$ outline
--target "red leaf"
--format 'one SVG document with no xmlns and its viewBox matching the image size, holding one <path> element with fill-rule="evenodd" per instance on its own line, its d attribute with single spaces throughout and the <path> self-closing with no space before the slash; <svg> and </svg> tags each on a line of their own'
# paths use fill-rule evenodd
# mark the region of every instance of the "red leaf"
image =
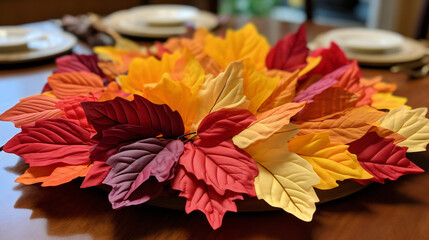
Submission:
<svg viewBox="0 0 429 240">
<path fill-rule="evenodd" d="M 145 138 L 157 137 L 160 133 L 152 128 L 126 124 L 122 124 L 108 129 L 103 131 L 103 137 L 98 144 L 91 149 L 91 153 L 90 158 L 94 161 L 106 161 L 109 157 L 118 152 L 119 148 L 123 146 Z"/>
<path fill-rule="evenodd" d="M 224 195 L 227 190 L 239 193 L 244 193 L 250 196 L 256 196 L 254 185 L 254 178 L 259 174 L 257 166 L 253 159 L 244 151 L 238 148 L 230 141 L 225 141 L 216 146 L 208 147 L 200 145 L 201 140 L 198 140 L 193 143 L 188 142 L 185 146 L 185 151 L 178 163 L 183 166 L 187 172 L 191 173 L 199 180 L 203 181 L 214 188 L 219 195 Z"/>
<path fill-rule="evenodd" d="M 105 162 L 97 161 L 95 163 L 94 161 L 92 168 L 88 171 L 82 184 L 81 183 L 81 188 L 85 188 L 89 187 L 98 186 L 102 184 L 103 180 L 104 180 L 111 169 L 111 166 L 106 164 Z"/>
<path fill-rule="evenodd" d="M 307 45 L 306 37 L 305 32 L 305 28 L 303 24 L 301 25 L 296 33 L 286 35 L 284 39 L 278 40 L 276 44 L 269 52 L 266 58 L 266 64 L 268 69 L 278 69 L 292 72 L 295 70 L 304 66 L 309 52 Z"/>
<path fill-rule="evenodd" d="M 68 97 L 61 101 L 56 104 L 56 107 L 60 109 L 63 113 L 62 117 L 64 118 L 72 121 L 91 132 L 95 131 L 92 126 L 90 126 L 87 119 L 84 111 L 81 105 L 81 102 L 92 101 L 97 101 L 97 99 L 93 96 L 79 96 L 75 97 Z"/>
<path fill-rule="evenodd" d="M 338 46 L 338 45 L 333 42 L 331 42 L 331 44 L 330 48 L 322 48 L 315 51 L 310 55 L 314 57 L 321 56 L 322 56 L 322 60 L 321 61 L 316 68 L 315 68 L 309 73 L 313 74 L 316 74 L 325 75 L 332 72 L 337 69 L 345 65 L 349 64 L 349 62 L 346 57 L 344 53 Z"/>
<path fill-rule="evenodd" d="M 149 138 L 121 147 L 119 152 L 113 155 L 106 162 L 113 167 L 103 182 L 113 187 L 109 195 L 109 199 L 114 209 L 121 208 L 125 206 L 140 204 L 147 201 L 156 196 L 163 190 L 163 184 L 156 184 L 170 180 L 174 175 L 172 169 L 183 152 L 183 143 L 179 140 L 168 141 L 155 138 Z M 150 176 L 155 177 L 156 181 L 147 182 Z"/>
<path fill-rule="evenodd" d="M 222 219 L 226 212 L 226 211 L 237 212 L 237 208 L 234 202 L 235 199 L 243 199 L 241 194 L 229 191 L 226 191 L 224 195 L 220 195 L 210 186 L 206 185 L 203 181 L 199 180 L 189 173 L 182 167 L 179 167 L 175 177 L 172 181 L 171 187 L 182 192 L 178 195 L 187 198 L 185 210 L 188 214 L 195 210 L 199 210 L 203 212 L 214 230 L 218 228 L 222 225 Z"/>
<path fill-rule="evenodd" d="M 69 165 L 76 165 L 89 163 L 89 151 L 92 147 L 93 143 L 90 138 L 90 133 L 75 123 L 69 120 L 57 118 L 37 121 L 34 126 L 23 126 L 22 132 L 14 136 L 4 147 L 4 151 L 18 155 L 22 157 L 26 163 L 29 163 L 31 167 L 36 166 L 45 166 L 58 163 L 65 163 Z"/>
<path fill-rule="evenodd" d="M 198 135 L 202 141 L 201 144 L 204 144 L 206 146 L 215 146 L 224 141 L 236 135 L 246 128 L 249 125 L 256 120 L 256 117 L 249 111 L 245 109 L 222 109 L 212 113 L 205 117 L 200 124 L 197 131 Z"/>
<path fill-rule="evenodd" d="M 129 101 L 119 97 L 105 102 L 83 102 L 81 107 L 83 107 L 89 122 L 93 126 L 97 132 L 97 135 L 93 137 L 98 140 L 103 136 L 102 131 L 121 124 L 129 124 L 142 126 L 147 128 L 151 128 L 163 134 L 167 138 L 175 138 L 183 135 L 184 129 L 183 120 L 177 111 L 173 111 L 166 105 L 157 105 L 138 95 L 135 95 L 133 101 Z"/>
<path fill-rule="evenodd" d="M 383 183 L 385 179 L 391 180 L 395 180 L 404 175 L 411 174 L 417 174 L 425 171 L 406 158 L 406 154 L 407 148 L 398 146 L 393 144 L 394 140 L 393 138 L 384 138 L 380 137 L 374 132 L 369 132 L 362 138 L 349 144 L 351 146 L 347 149 L 352 153 L 356 154 L 361 166 L 375 178 L 367 180 L 353 180 L 363 184 L 369 183 L 371 181 Z"/>
<path fill-rule="evenodd" d="M 91 72 L 96 74 L 103 78 L 106 76 L 104 74 L 98 66 L 98 58 L 96 54 L 87 55 L 71 54 L 73 55 L 68 55 L 60 57 L 55 60 L 57 68 L 53 73 L 76 72 Z"/>
</svg>

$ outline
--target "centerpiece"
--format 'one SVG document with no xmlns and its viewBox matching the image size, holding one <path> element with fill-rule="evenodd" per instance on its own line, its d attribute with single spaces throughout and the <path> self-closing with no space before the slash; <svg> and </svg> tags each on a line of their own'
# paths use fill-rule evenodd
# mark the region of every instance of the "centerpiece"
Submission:
<svg viewBox="0 0 429 240">
<path fill-rule="evenodd" d="M 80 177 L 84 178 L 81 187 L 108 186 L 109 194 L 108 198 L 114 209 L 144 203 L 162 194 L 186 199 L 185 211 L 201 210 L 213 228 L 220 228 L 225 211 L 237 211 L 235 200 L 242 200 L 246 197 L 261 199 L 271 206 L 282 209 L 305 221 L 311 221 L 319 199 L 314 189 L 328 190 L 338 187 L 338 181 L 352 181 L 364 184 L 394 180 L 403 175 L 424 172 L 406 157 L 406 152 L 424 151 L 429 139 L 429 120 L 425 118 L 427 108 L 412 109 L 405 105 L 407 99 L 392 95 L 397 85 L 383 82 L 380 78 L 364 78 L 356 61 L 349 61 L 336 44 L 310 52 L 307 45 L 304 27 L 280 40 L 272 48 L 251 23 L 238 30 L 228 30 L 224 37 L 215 36 L 204 29 L 197 29 L 192 38 L 176 37 L 148 48 L 95 47 L 93 55 L 71 55 L 58 58 L 56 71 L 48 78 L 43 93 L 25 98 L 0 116 L 0 120 L 12 122 L 23 130 L 4 145 L 3 150 L 21 156 L 30 167 L 15 182 L 26 184 L 42 183 L 43 187 L 60 185 Z"/>
</svg>

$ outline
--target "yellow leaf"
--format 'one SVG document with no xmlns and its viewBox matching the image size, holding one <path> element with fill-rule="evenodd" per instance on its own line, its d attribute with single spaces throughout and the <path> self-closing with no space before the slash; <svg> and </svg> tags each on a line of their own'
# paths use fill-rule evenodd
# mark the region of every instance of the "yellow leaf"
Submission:
<svg viewBox="0 0 429 240">
<path fill-rule="evenodd" d="M 255 179 L 255 188 L 258 199 L 263 199 L 269 204 L 274 207 L 279 207 L 305 221 L 311 221 L 315 208 L 315 202 L 318 202 L 318 198 L 314 190 L 313 186 L 319 183 L 319 178 L 308 162 L 294 153 L 289 152 L 287 142 L 295 133 L 284 133 L 282 134 L 275 134 L 264 141 L 259 142 L 244 150 L 246 150 L 258 164 L 259 174 Z"/>
<path fill-rule="evenodd" d="M 407 101 L 407 98 L 392 95 L 392 93 L 377 93 L 373 95 L 372 96 L 372 101 L 371 106 L 376 108 L 379 109 L 387 109 L 391 110 L 399 107 L 404 106 Z"/>
<path fill-rule="evenodd" d="M 306 102 L 299 103 L 288 103 L 273 109 L 265 112 L 257 116 L 257 120 L 250 125 L 245 129 L 237 135 L 232 138 L 234 144 L 240 148 L 246 148 L 252 144 L 257 142 L 268 138 L 283 127 L 290 123 L 290 118 L 297 113 L 305 106 Z"/>
<path fill-rule="evenodd" d="M 196 130 L 199 124 L 205 116 L 212 112 L 214 112 L 223 108 L 248 108 L 249 102 L 244 94 L 242 73 L 243 75 L 243 64 L 240 62 L 232 62 L 227 68 L 224 73 L 219 74 L 216 78 L 207 77 L 196 96 L 199 100 L 198 112 L 191 129 Z"/>
<path fill-rule="evenodd" d="M 252 113 L 256 113 L 258 109 L 273 92 L 276 88 L 279 81 L 279 77 L 274 77 L 274 78 L 266 76 L 264 72 L 260 72 L 256 70 L 254 64 L 248 61 L 244 61 L 244 72 L 243 76 L 244 80 L 244 91 L 247 98 L 249 99 L 250 103 L 249 109 Z"/>
<path fill-rule="evenodd" d="M 184 49 L 182 56 L 175 64 L 173 72 L 170 74 L 173 80 L 179 81 L 183 81 L 183 82 L 191 91 L 194 96 L 199 90 L 205 79 L 205 74 L 204 70 L 201 65 L 194 57 L 189 51 L 188 49 Z"/>
<path fill-rule="evenodd" d="M 143 95 L 143 89 L 145 84 L 157 83 L 160 80 L 164 73 L 169 73 L 173 72 L 174 67 L 177 60 L 181 57 L 181 53 L 178 51 L 172 54 L 163 54 L 162 60 L 159 60 L 154 57 L 144 58 L 135 58 L 131 63 L 129 69 L 128 75 L 123 75 L 119 76 L 119 79 L 122 89 L 123 90 L 132 94 Z"/>
<path fill-rule="evenodd" d="M 257 70 L 265 70 L 265 59 L 270 47 L 266 38 L 258 33 L 256 28 L 253 24 L 249 23 L 239 30 L 235 31 L 231 30 L 227 30 L 225 38 L 217 37 L 210 34 L 205 37 L 205 42 L 204 51 L 211 57 L 225 70 L 230 62 L 248 59 L 255 64 Z"/>
<path fill-rule="evenodd" d="M 192 93 L 190 88 L 182 81 L 176 81 L 172 80 L 169 74 L 165 73 L 161 78 L 160 82 L 149 84 L 145 84 L 144 89 L 144 93 L 143 97 L 156 104 L 167 104 L 173 111 L 177 110 L 181 116 L 183 120 L 185 127 L 185 132 L 189 131 L 198 109 L 198 100 Z"/>
<path fill-rule="evenodd" d="M 403 106 L 392 110 L 379 120 L 380 126 L 388 129 L 401 135 L 407 139 L 397 144 L 400 146 L 408 147 L 407 152 L 417 152 L 426 150 L 426 146 L 429 142 L 429 119 L 426 118 L 427 108 L 419 108 L 410 110 Z"/>
<path fill-rule="evenodd" d="M 341 145 L 331 144 L 329 138 L 329 133 L 321 133 L 317 134 L 313 134 L 295 137 L 290 140 L 289 145 L 289 150 L 299 155 L 310 163 L 320 179 L 320 183 L 314 187 L 325 190 L 334 188 L 338 186 L 336 181 L 340 181 L 351 178 L 358 179 L 371 179 L 373 176 L 366 172 L 360 165 L 355 154 L 350 153 L 348 150 L 348 145 Z"/>
<path fill-rule="evenodd" d="M 298 76 L 300 77 L 306 74 L 312 70 L 316 67 L 317 67 L 320 62 L 321 62 L 322 58 L 321 56 L 316 56 L 318 57 L 307 57 L 306 61 L 307 63 L 307 65 L 301 70 L 299 72 Z"/>
</svg>

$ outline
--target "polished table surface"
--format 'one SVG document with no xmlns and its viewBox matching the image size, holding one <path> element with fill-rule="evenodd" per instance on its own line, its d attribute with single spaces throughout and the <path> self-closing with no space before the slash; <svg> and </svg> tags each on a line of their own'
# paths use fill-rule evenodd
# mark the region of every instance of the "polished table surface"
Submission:
<svg viewBox="0 0 429 240">
<path fill-rule="evenodd" d="M 429 239 L 429 173 L 401 177 L 398 181 L 372 185 L 350 196 L 327 203 L 319 205 L 311 223 L 304 222 L 283 211 L 248 213 L 227 213 L 220 229 L 213 231 L 201 212 L 194 212 L 188 215 L 183 211 L 165 209 L 143 205 L 129 207 L 113 211 L 107 197 L 107 192 L 97 188 L 79 189 L 79 180 L 57 187 L 42 188 L 39 184 L 28 186 L 14 183 L 14 179 L 25 170 L 26 166 L 17 156 L 0 152 L 0 239 L 125 239 L 288 239 Z M 52 61 L 40 63 L 0 70 L 0 112 L 4 112 L 18 102 L 20 98 L 39 93 L 55 66 Z M 429 77 L 411 80 L 404 74 L 394 74 L 385 69 L 363 69 L 365 76 L 383 75 L 384 81 L 397 83 L 398 89 L 395 94 L 408 97 L 408 105 L 415 107 L 429 107 Z M 261 33 L 267 36 L 272 45 L 286 33 L 297 29 L 299 25 L 260 19 L 248 19 L 244 18 L 231 20 L 216 31 L 221 32 L 227 27 L 237 28 L 249 21 L 253 21 Z M 0 122 L 0 144 L 2 145 L 19 131 L 9 122 Z M 429 151 L 418 153 L 408 154 L 409 158 L 423 169 L 429 171 Z M 309 40 L 329 28 L 306 23 Z M 82 52 L 79 47 L 75 51 Z"/>
</svg>

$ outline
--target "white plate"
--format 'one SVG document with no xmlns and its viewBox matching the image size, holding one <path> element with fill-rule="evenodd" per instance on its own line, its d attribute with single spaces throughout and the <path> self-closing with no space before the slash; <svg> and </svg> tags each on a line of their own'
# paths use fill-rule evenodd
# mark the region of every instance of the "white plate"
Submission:
<svg viewBox="0 0 429 240">
<path fill-rule="evenodd" d="M 43 32 L 32 29 L 18 26 L 0 26 L 0 49 L 4 49 L 23 45 L 27 44 L 28 42 L 33 40 L 39 38 L 43 37 Z"/>
<path fill-rule="evenodd" d="M 35 28 L 34 31 L 38 31 L 44 37 L 32 39 L 26 43 L 26 46 L 18 51 L 10 52 L 4 52 L 0 51 L 0 64 L 19 63 L 39 60 L 48 58 L 59 55 L 68 51 L 77 43 L 77 39 L 74 35 L 60 30 L 40 29 Z"/>
<path fill-rule="evenodd" d="M 146 24 L 142 21 L 140 21 L 132 14 L 132 10 L 124 10 L 113 13 L 105 18 L 104 21 L 107 25 L 111 27 L 121 34 L 138 37 L 145 37 L 164 38 L 182 34 L 186 33 L 187 29 L 186 25 L 192 25 L 197 28 L 202 27 L 206 28 L 210 30 L 214 28 L 218 25 L 218 20 L 215 14 L 205 11 L 199 11 L 196 16 L 188 21 L 184 24 L 176 26 L 157 26 Z"/>
<path fill-rule="evenodd" d="M 417 60 L 429 53 L 425 46 L 419 42 L 413 39 L 409 38 L 404 38 L 402 44 L 396 49 L 379 52 L 365 52 L 351 51 L 344 47 L 340 46 L 344 51 L 348 59 L 355 59 L 363 64 L 381 66 L 381 65 L 386 66 L 398 63 L 407 62 Z M 321 34 L 314 39 L 308 46 L 312 50 L 321 47 L 329 47 L 331 41 L 328 41 L 325 34 Z"/>
<path fill-rule="evenodd" d="M 342 28 L 329 31 L 325 34 L 324 41 L 328 43 L 335 41 L 338 45 L 351 51 L 356 51 L 375 52 L 393 50 L 398 48 L 402 45 L 404 41 L 404 37 L 397 33 L 389 31 L 376 29 L 358 28 Z"/>
<path fill-rule="evenodd" d="M 137 23 L 153 25 L 158 26 L 179 25 L 191 20 L 195 18 L 198 14 L 199 10 L 194 7 L 185 5 L 165 4 L 158 5 L 154 5 L 140 6 L 132 8 L 129 11 L 132 18 L 137 20 Z"/>
</svg>

